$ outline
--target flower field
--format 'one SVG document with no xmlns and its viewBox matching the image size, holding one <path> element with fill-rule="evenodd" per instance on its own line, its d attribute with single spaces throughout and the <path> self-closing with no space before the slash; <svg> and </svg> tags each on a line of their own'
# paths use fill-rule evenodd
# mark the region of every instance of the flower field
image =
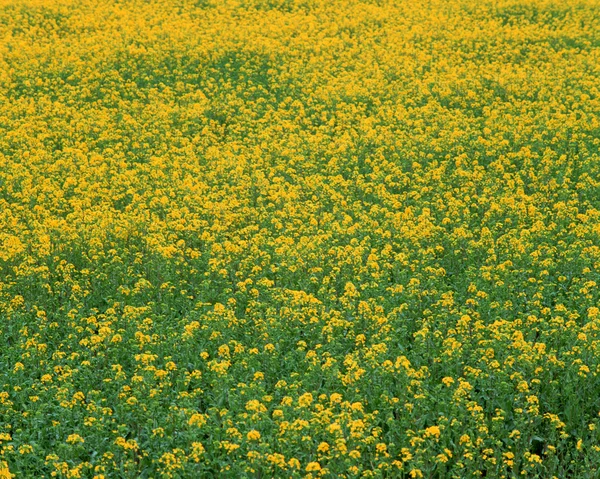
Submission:
<svg viewBox="0 0 600 479">
<path fill-rule="evenodd" d="M 0 478 L 426 478 L 599 478 L 600 471 L 600 0 L 0 0 Z"/>
</svg>

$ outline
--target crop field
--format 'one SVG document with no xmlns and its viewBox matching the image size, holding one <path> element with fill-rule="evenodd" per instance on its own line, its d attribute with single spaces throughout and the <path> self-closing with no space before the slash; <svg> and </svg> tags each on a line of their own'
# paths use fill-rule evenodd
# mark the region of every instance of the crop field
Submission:
<svg viewBox="0 0 600 479">
<path fill-rule="evenodd" d="M 0 478 L 234 478 L 363 478 L 434 479 L 491 478 L 600 478 L 600 0 L 0 0 Z"/>
</svg>

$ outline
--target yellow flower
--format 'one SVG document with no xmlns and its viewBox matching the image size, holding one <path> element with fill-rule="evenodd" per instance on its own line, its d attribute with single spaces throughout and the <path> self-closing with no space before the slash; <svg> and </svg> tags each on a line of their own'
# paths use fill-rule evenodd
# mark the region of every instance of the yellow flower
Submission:
<svg viewBox="0 0 600 479">
<path fill-rule="evenodd" d="M 205 425 L 207 421 L 205 415 L 198 413 L 194 413 L 190 418 L 188 422 L 189 426 L 194 426 L 201 427 Z"/>
<path fill-rule="evenodd" d="M 121 437 L 117 437 L 114 443 L 119 446 L 126 450 L 130 450 L 137 451 L 139 448 L 136 440 L 134 439 L 126 440 L 125 438 Z"/>
<path fill-rule="evenodd" d="M 311 404 L 313 400 L 313 396 L 309 393 L 305 393 L 298 398 L 298 402 L 301 407 L 307 407 Z"/>
<path fill-rule="evenodd" d="M 317 450 L 319 452 L 324 452 L 324 453 L 328 452 L 330 448 L 329 444 L 325 442 L 322 442 L 318 445 Z"/>
<path fill-rule="evenodd" d="M 230 349 L 228 345 L 224 344 L 225 345 L 221 345 L 218 349 L 218 354 L 219 356 L 228 357 L 230 356 Z"/>
<path fill-rule="evenodd" d="M 6 461 L 0 461 L 0 479 L 11 479 L 15 477 L 15 475 L 10 472 L 8 464 Z"/>
<path fill-rule="evenodd" d="M 261 437 L 261 435 L 259 431 L 256 430 L 252 430 L 247 433 L 247 438 L 250 440 L 259 440 Z"/>
<path fill-rule="evenodd" d="M 313 472 L 320 471 L 321 469 L 321 467 L 319 463 L 317 462 L 309 462 L 305 469 L 307 472 Z"/>
<path fill-rule="evenodd" d="M 173 371 L 177 369 L 177 368 L 176 364 L 172 361 L 166 362 L 165 369 L 169 371 Z"/>
<path fill-rule="evenodd" d="M 66 441 L 67 443 L 72 444 L 83 443 L 85 442 L 83 438 L 80 435 L 76 434 L 73 434 L 69 435 Z"/>
<path fill-rule="evenodd" d="M 19 453 L 23 455 L 25 454 L 29 454 L 33 452 L 33 448 L 32 446 L 28 444 L 24 444 L 19 447 Z"/>
<path fill-rule="evenodd" d="M 442 380 L 443 384 L 449 387 L 450 386 L 454 383 L 454 379 L 451 377 L 444 377 Z"/>
<path fill-rule="evenodd" d="M 247 402 L 245 407 L 248 411 L 261 413 L 267 411 L 267 408 L 259 401 L 254 399 Z"/>
<path fill-rule="evenodd" d="M 539 455 L 535 454 L 531 454 L 528 460 L 533 463 L 537 463 L 541 465 L 542 461 Z"/>
<path fill-rule="evenodd" d="M 526 392 L 529 390 L 529 386 L 527 382 L 525 381 L 520 381 L 517 387 L 517 390 L 520 392 Z"/>
<path fill-rule="evenodd" d="M 286 463 L 285 458 L 282 454 L 276 453 L 272 454 L 267 454 L 267 459 L 269 462 L 282 468 L 286 468 Z"/>
</svg>

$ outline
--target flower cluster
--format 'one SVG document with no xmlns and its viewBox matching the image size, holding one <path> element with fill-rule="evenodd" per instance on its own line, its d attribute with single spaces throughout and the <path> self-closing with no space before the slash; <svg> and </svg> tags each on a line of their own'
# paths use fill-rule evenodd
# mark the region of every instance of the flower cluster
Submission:
<svg viewBox="0 0 600 479">
<path fill-rule="evenodd" d="M 595 1 L 563 0 L 0 0 L 0 477 L 96 478 L 301 477 L 428 478 L 598 477 L 600 473 L 600 46 L 600 12 Z"/>
</svg>

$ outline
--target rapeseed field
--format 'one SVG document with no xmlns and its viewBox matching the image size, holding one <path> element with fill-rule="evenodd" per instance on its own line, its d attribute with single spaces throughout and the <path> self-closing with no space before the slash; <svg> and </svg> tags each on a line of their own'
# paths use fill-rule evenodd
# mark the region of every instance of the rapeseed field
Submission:
<svg viewBox="0 0 600 479">
<path fill-rule="evenodd" d="M 600 473 L 600 2 L 596 0 L 0 0 L 0 478 L 49 478 L 599 478 Z"/>
</svg>

